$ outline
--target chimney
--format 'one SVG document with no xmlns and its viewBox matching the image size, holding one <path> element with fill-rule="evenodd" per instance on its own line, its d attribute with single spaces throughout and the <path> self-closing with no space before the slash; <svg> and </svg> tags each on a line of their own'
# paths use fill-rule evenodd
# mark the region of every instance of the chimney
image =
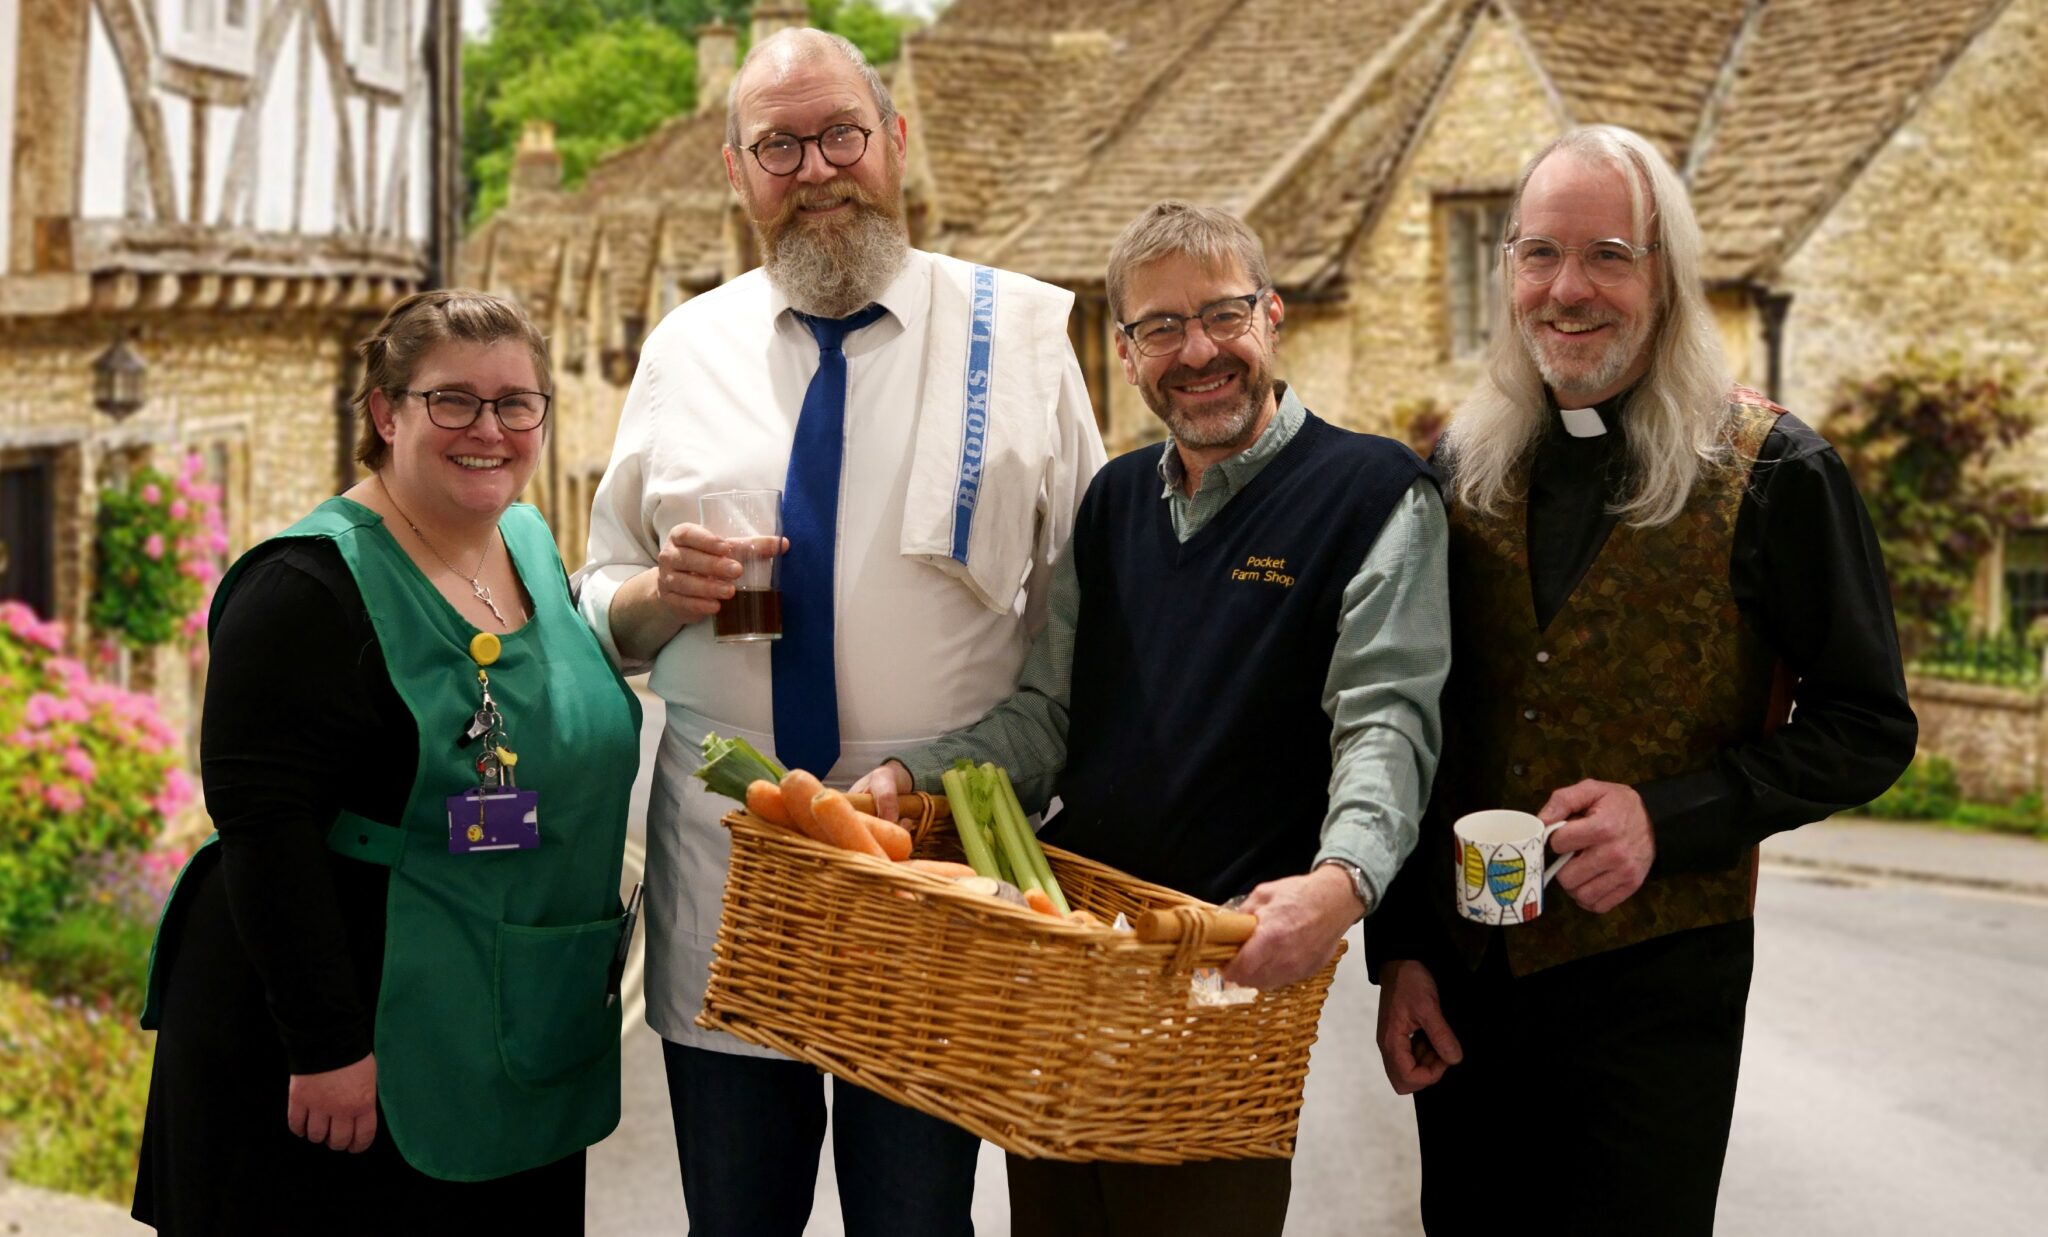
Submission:
<svg viewBox="0 0 2048 1237">
<path fill-rule="evenodd" d="M 751 13 L 750 46 L 757 46 L 768 37 L 785 28 L 809 26 L 808 6 L 800 0 L 760 0 L 753 7 Z"/>
<path fill-rule="evenodd" d="M 734 27 L 721 21 L 714 21 L 698 29 L 696 48 L 697 76 L 697 97 L 696 114 L 701 115 L 724 107 L 729 89 L 736 71 L 737 44 L 738 30 Z"/>
<path fill-rule="evenodd" d="M 516 205 L 525 199 L 559 192 L 562 181 L 562 161 L 555 147 L 555 128 L 552 122 L 544 120 L 526 120 L 523 125 L 508 186 L 508 205 Z"/>
</svg>

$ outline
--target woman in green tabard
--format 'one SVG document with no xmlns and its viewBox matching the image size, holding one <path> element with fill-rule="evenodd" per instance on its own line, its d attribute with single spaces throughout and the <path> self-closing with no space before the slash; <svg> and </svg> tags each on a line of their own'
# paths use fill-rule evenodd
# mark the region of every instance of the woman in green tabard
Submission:
<svg viewBox="0 0 2048 1237">
<path fill-rule="evenodd" d="M 639 707 L 575 611 L 552 537 L 534 508 L 514 505 L 544 446 L 551 379 L 543 339 L 515 303 L 470 291 L 435 291 L 402 300 L 363 346 L 358 457 L 372 476 L 241 558 L 221 584 L 213 606 L 201 757 L 207 803 L 219 832 L 183 872 L 158 931 L 145 1024 L 160 1028 L 133 1214 L 167 1233 L 487 1233 L 581 1233 L 585 1148 L 613 1130 L 619 1113 L 619 1006 L 611 991 L 624 930 L 619 890 L 628 796 L 637 761 Z"/>
</svg>

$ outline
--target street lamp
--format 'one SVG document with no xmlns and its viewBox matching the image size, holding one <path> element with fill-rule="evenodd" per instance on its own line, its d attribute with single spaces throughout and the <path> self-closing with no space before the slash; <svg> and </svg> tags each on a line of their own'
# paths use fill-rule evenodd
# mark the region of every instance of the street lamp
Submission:
<svg viewBox="0 0 2048 1237">
<path fill-rule="evenodd" d="M 118 423 L 137 412 L 146 401 L 146 364 L 130 345 L 128 338 L 120 335 L 94 362 L 94 403 L 97 409 Z"/>
</svg>

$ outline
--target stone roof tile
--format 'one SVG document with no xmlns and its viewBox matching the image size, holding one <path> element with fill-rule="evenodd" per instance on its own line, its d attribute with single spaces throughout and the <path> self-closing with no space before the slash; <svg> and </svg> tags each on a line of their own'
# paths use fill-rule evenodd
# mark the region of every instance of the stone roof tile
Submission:
<svg viewBox="0 0 2048 1237">
<path fill-rule="evenodd" d="M 921 142 L 938 190 L 939 244 L 963 257 L 992 258 L 1035 209 L 1065 197 L 1065 186 L 1084 175 L 1094 155 L 1142 110 L 1157 86 L 1178 76 L 1182 61 L 1241 0 L 1187 0 L 1172 6 L 1147 0 L 959 0 L 938 23 L 910 39 L 903 58 L 914 84 L 922 124 L 911 140 Z"/>
<path fill-rule="evenodd" d="M 1111 132 L 1083 173 L 1062 186 L 1015 242 L 999 251 L 1003 261 L 1039 276 L 1067 283 L 1098 283 L 1114 236 L 1140 209 L 1163 197 L 1191 197 L 1229 209 L 1246 208 L 1254 190 L 1292 155 L 1307 130 L 1428 0 L 1236 0 L 1141 101 L 1134 119 Z"/>
<path fill-rule="evenodd" d="M 1677 167 L 1684 167 L 1705 109 L 1749 8 L 1749 0 L 1633 0 L 1625 4 L 1595 6 L 1564 0 L 1515 0 L 1511 7 L 1523 34 L 1574 122 L 1616 124 L 1635 130 L 1658 144 Z"/>
<path fill-rule="evenodd" d="M 556 309 L 557 291 L 564 253 L 593 232 L 593 222 L 584 216 L 550 210 L 546 212 L 500 212 L 475 233 L 461 256 L 460 281 L 516 299 L 545 331 Z"/>
<path fill-rule="evenodd" d="M 1349 112 L 1313 153 L 1270 189 L 1248 218 L 1267 246 L 1271 278 L 1277 287 L 1311 294 L 1327 290 L 1343 278 L 1342 262 L 1358 232 L 1369 224 L 1395 186 L 1398 169 L 1477 12 L 1461 5 L 1445 8 L 1432 28 L 1421 30 L 1409 51 L 1369 82 L 1353 106 L 1349 100 L 1340 105 Z"/>
<path fill-rule="evenodd" d="M 1775 0 L 1765 10 L 1742 54 L 1732 86 L 1692 185 L 1708 247 L 1705 265 L 1710 280 L 1739 280 L 1764 274 L 1787 257 L 1979 30 L 2006 0 L 1860 0 L 1855 5 L 1817 0 Z"/>
</svg>

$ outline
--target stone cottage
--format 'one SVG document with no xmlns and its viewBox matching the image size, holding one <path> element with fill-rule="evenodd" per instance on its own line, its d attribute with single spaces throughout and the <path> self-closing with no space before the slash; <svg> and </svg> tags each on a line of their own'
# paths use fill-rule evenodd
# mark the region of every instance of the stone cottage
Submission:
<svg viewBox="0 0 2048 1237">
<path fill-rule="evenodd" d="M 1875 371 L 1912 343 L 2014 364 L 2037 397 L 2048 379 L 2031 361 L 2048 304 L 2048 0 L 1647 0 L 1604 6 L 1521 0 L 960 0 L 909 42 L 892 78 L 911 125 L 913 226 L 917 244 L 1058 281 L 1078 293 L 1073 334 L 1113 451 L 1158 434 L 1155 421 L 1117 374 L 1101 274 L 1113 236 L 1145 204 L 1169 194 L 1212 201 L 1245 216 L 1266 238 L 1290 316 L 1281 363 L 1321 412 L 1356 426 L 1392 430 L 1415 409 L 1452 407 L 1472 382 L 1491 327 L 1484 312 L 1506 197 L 1523 162 L 1566 126 L 1590 122 L 1624 123 L 1656 139 L 1692 184 L 1709 240 L 1709 287 L 1739 377 L 1818 421 L 1843 377 Z M 580 381 L 589 434 L 564 424 L 563 519 L 600 468 L 639 337 L 675 302 L 754 262 L 717 158 L 733 32 L 717 26 L 704 34 L 700 108 L 601 165 L 580 190 L 564 194 L 539 134 L 513 204 L 469 242 L 467 274 L 543 305 Z M 2011 547 L 2019 594 L 2048 612 L 2048 543 Z M 767 4 L 756 11 L 757 32 L 802 16 Z"/>
</svg>

